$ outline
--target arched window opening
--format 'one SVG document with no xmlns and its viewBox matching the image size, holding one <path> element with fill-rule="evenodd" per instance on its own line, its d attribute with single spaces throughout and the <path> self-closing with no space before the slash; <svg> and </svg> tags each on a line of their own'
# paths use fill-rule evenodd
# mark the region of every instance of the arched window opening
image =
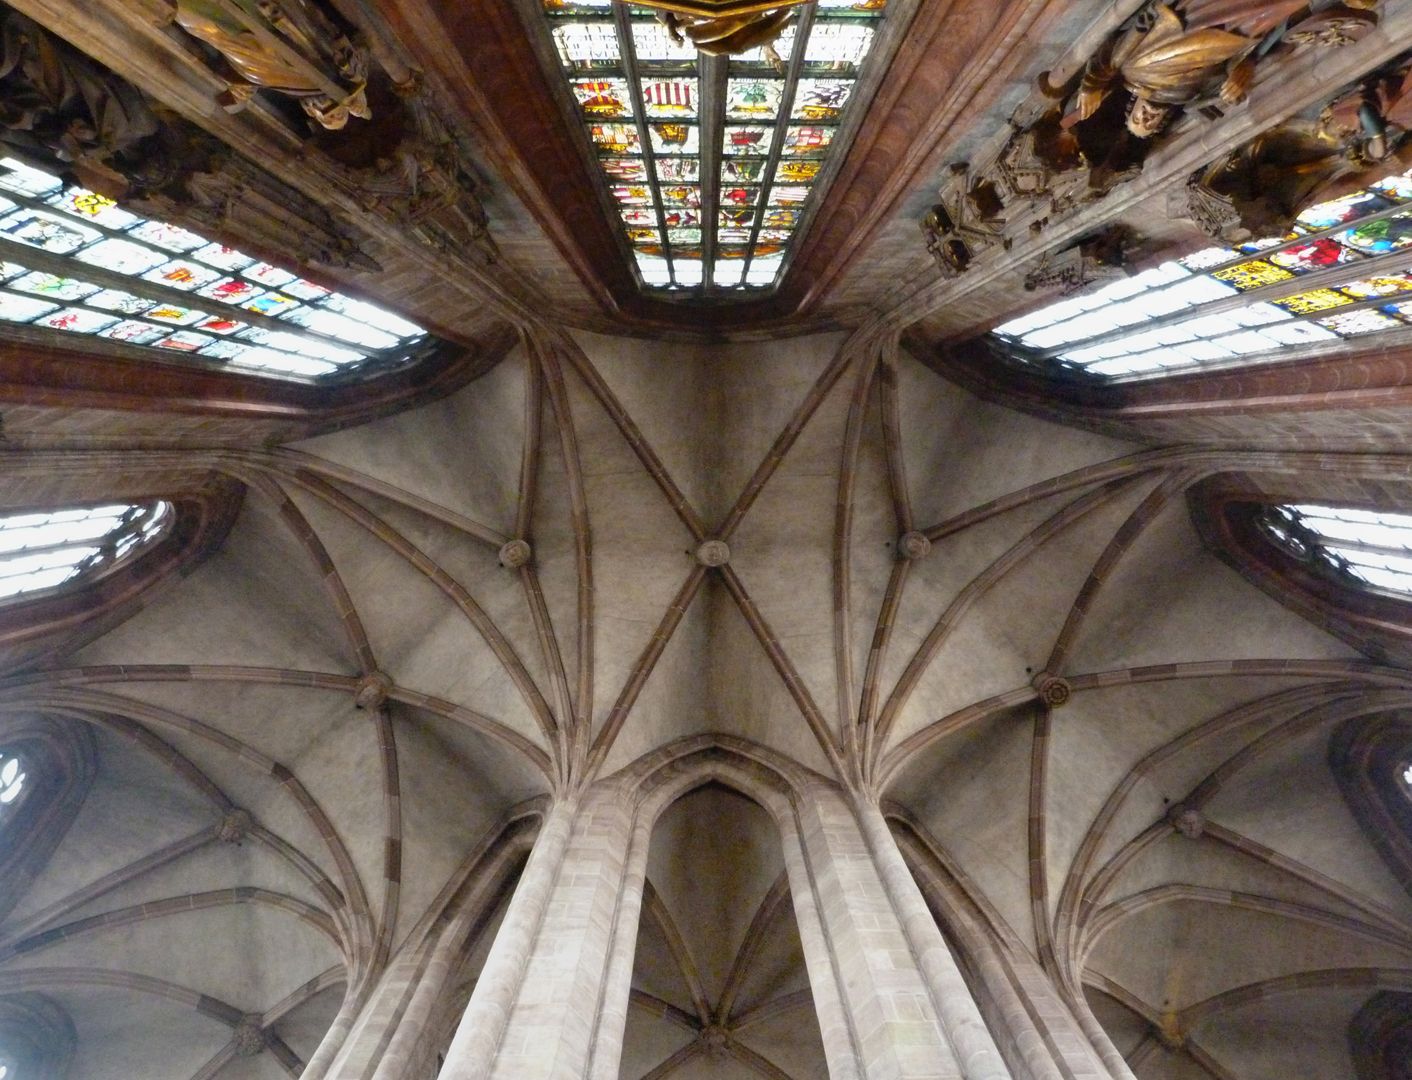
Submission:
<svg viewBox="0 0 1412 1080">
<path fill-rule="evenodd" d="M 23 770 L 21 760 L 18 756 L 0 753 L 0 806 L 8 806 L 14 803 L 23 791 L 27 775 Z M 5 1073 L 0 1070 L 0 1080 L 4 1080 Z M 6 1067 L 0 1064 L 0 1069 Z M 0 1057 L 0 1063 L 4 1059 Z"/>
<path fill-rule="evenodd" d="M 1299 215 L 1289 234 L 1253 240 L 1236 248 L 1214 247 L 1163 264 L 1085 295 L 1057 302 L 999 326 L 990 339 L 1005 355 L 1051 372 L 1110 379 L 1134 379 L 1200 368 L 1225 367 L 1279 358 L 1291 348 L 1405 330 L 1412 322 L 1412 186 L 1412 173 L 1388 177 L 1349 195 L 1312 206 Z"/>
<path fill-rule="evenodd" d="M 152 545 L 167 533 L 175 516 L 172 505 L 164 500 L 145 504 L 119 504 L 0 516 L 0 604 L 20 597 L 29 598 L 79 579 L 100 575 Z"/>
<path fill-rule="evenodd" d="M 1412 595 L 1412 515 L 1307 504 L 1287 504 L 1267 508 L 1258 521 L 1266 535 L 1296 559 L 1327 574 L 1362 587 L 1407 597 Z"/>
<path fill-rule="evenodd" d="M 0 322 L 86 335 L 97 341 L 256 375 L 305 380 L 324 379 L 355 371 L 361 375 L 402 366 L 430 352 L 437 343 L 421 327 L 373 305 L 330 290 L 286 270 L 179 227 L 128 213 L 107 197 L 74 185 L 13 157 L 0 158 Z"/>
</svg>

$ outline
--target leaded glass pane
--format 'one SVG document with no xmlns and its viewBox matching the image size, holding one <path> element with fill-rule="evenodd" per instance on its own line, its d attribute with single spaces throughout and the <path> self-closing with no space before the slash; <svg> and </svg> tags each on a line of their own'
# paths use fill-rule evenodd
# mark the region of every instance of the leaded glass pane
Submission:
<svg viewBox="0 0 1412 1080">
<path fill-rule="evenodd" d="M 1412 516 L 1408 515 L 1313 504 L 1289 504 L 1268 508 L 1258 522 L 1268 537 L 1295 558 L 1322 571 L 1379 590 L 1412 596 Z"/>
<path fill-rule="evenodd" d="M 1401 253 L 1412 241 L 1412 213 L 1403 205 L 1412 195 L 1411 173 L 1382 179 L 1368 188 L 1310 208 L 1299 216 L 1299 226 L 1289 235 L 1256 239 L 1235 248 L 1212 247 L 1080 296 L 1055 303 L 997 327 L 994 339 L 1014 358 L 1109 378 L 1159 373 L 1176 368 L 1277 356 L 1282 348 L 1385 332 L 1412 332 L 1412 296 L 1395 303 L 1386 302 L 1412 293 L 1412 253 Z"/>
<path fill-rule="evenodd" d="M 0 600 L 47 590 L 83 575 L 105 571 L 126 555 L 164 536 L 174 514 L 169 503 L 161 502 L 144 505 L 111 505 L 43 513 L 12 513 L 0 517 Z M 0 768 L 0 790 L 7 783 Z"/>
<path fill-rule="evenodd" d="M 96 336 L 108 342 L 200 356 L 206 363 L 294 378 L 315 378 L 353 370 L 374 360 L 382 367 L 408 362 L 421 352 L 428 338 L 416 325 L 177 226 L 141 218 L 117 206 L 111 199 L 61 181 L 19 160 L 0 158 L 0 187 L 11 193 L 0 223 L 0 321 Z M 238 333 L 257 344 L 216 348 L 220 336 Z M 256 331 L 277 342 L 255 340 Z"/>
<path fill-rule="evenodd" d="M 832 0 L 800 8 L 773 46 L 717 60 L 711 79 L 702 82 L 703 60 L 689 40 L 681 43 L 649 9 L 573 0 L 543 0 L 546 24 L 566 82 L 596 150 L 607 196 L 620 212 L 624 236 L 644 285 L 650 288 L 755 289 L 776 285 L 815 185 L 824 170 L 854 90 L 856 76 L 873 45 L 887 0 Z M 706 103 L 702 94 L 720 95 Z M 720 213 L 702 216 L 712 206 Z"/>
<path fill-rule="evenodd" d="M 14 803 L 22 792 L 27 777 L 19 757 L 8 754 L 0 755 L 0 806 L 7 806 Z M 8 1073 L 8 1066 L 0 1066 L 0 1080 L 4 1080 Z"/>
</svg>

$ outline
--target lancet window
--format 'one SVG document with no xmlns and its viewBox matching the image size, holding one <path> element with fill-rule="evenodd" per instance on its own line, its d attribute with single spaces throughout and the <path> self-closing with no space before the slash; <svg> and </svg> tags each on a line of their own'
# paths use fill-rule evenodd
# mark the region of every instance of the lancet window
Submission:
<svg viewBox="0 0 1412 1080">
<path fill-rule="evenodd" d="M 1403 596 L 1412 596 L 1412 515 L 1305 504 L 1290 504 L 1269 508 L 1259 520 L 1264 533 L 1292 556 L 1327 573 L 1360 586 Z"/>
<path fill-rule="evenodd" d="M 663 22 L 654 10 L 607 0 L 542 0 L 554 48 L 598 158 L 599 176 L 612 201 L 642 284 L 648 289 L 700 294 L 736 295 L 768 291 L 778 284 L 835 150 L 835 143 L 885 13 L 886 0 L 819 0 L 780 12 L 790 20 L 776 40 L 731 56 L 706 56 L 688 34 Z"/>
<path fill-rule="evenodd" d="M 997 327 L 991 339 L 1008 356 L 1048 370 L 1106 379 L 1133 379 L 1182 371 L 1279 359 L 1291 350 L 1400 331 L 1412 338 L 1412 179 L 1411 174 L 1389 176 L 1351 194 L 1313 206 L 1301 213 L 1288 234 L 1250 241 L 1237 247 L 1212 247 L 1112 283 L 1087 294 L 1057 302 Z"/>
<path fill-rule="evenodd" d="M 131 214 L 106 197 L 73 185 L 17 159 L 0 157 L 0 322 L 79 334 L 110 345 L 262 376 L 314 380 L 400 367 L 424 355 L 435 343 L 421 327 L 375 306 L 330 290 L 282 268 L 179 227 Z"/>
<path fill-rule="evenodd" d="M 121 504 L 0 516 L 0 603 L 36 595 L 85 577 L 99 575 L 150 546 L 166 534 L 175 516 L 172 504 L 160 501 L 141 505 Z M 0 802 L 3 802 L 4 774 L 0 771 Z"/>
</svg>

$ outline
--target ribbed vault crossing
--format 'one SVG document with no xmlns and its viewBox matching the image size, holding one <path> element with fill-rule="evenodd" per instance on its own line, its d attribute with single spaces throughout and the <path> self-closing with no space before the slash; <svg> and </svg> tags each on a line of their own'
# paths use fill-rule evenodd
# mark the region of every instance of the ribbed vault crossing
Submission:
<svg viewBox="0 0 1412 1080">
<path fill-rule="evenodd" d="M 73 1018 L 74 1075 L 93 1078 L 323 1076 L 325 1030 L 345 1031 L 378 978 L 456 926 L 462 993 L 469 993 L 541 808 L 682 738 L 712 734 L 749 741 L 885 805 L 927 899 L 949 930 L 1049 979 L 1144 1077 L 1288 1078 L 1279 1047 L 1298 1028 L 1303 1075 L 1349 1075 L 1348 1025 L 1375 990 L 1407 991 L 1412 980 L 1412 900 L 1363 836 L 1325 759 L 1341 725 L 1412 708 L 1412 677 L 1364 658 L 1244 581 L 1200 543 L 1185 496 L 1206 479 L 1236 473 L 1358 486 L 1399 482 L 1403 458 L 1183 447 L 1155 450 L 1034 420 L 979 402 L 922 367 L 892 337 L 824 335 L 726 349 L 682 346 L 669 361 L 645 341 L 532 334 L 499 366 L 450 398 L 357 428 L 274 450 L 32 452 L 6 465 L 0 504 L 77 501 L 96 485 L 195 488 L 216 478 L 245 486 L 244 504 L 227 539 L 187 576 L 161 581 L 128 620 L 7 675 L 0 686 L 6 717 L 38 716 L 91 733 L 98 768 L 55 853 L 0 927 L 0 994 L 43 994 Z M 808 995 L 778 864 L 760 855 L 756 889 L 734 874 L 730 843 L 701 843 L 691 814 L 718 822 L 741 851 L 766 850 L 771 837 L 739 795 L 707 788 L 670 810 L 653 849 L 623 1076 L 822 1076 L 807 1039 L 782 1042 Z M 714 920 L 684 900 L 683 883 L 717 877 L 737 884 Z M 729 561 L 700 557 L 706 541 L 728 545 Z M 456 1016 L 427 1016 L 448 1042 Z"/>
</svg>

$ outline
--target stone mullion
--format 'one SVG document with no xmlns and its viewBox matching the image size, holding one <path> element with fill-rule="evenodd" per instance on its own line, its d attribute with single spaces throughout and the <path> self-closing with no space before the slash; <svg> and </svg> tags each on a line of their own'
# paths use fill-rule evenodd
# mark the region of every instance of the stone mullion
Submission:
<svg viewBox="0 0 1412 1080">
<path fill-rule="evenodd" d="M 1017 1077 L 1035 1080 L 1134 1080 L 1129 1070 L 1116 1071 L 1090 1043 L 1067 997 L 1013 934 L 990 923 L 949 869 L 943 874 L 936 852 L 908 826 L 894 835 L 926 898 L 974 975 L 972 985 L 998 1043 Z"/>
<path fill-rule="evenodd" d="M 475 911 L 469 909 L 435 936 L 393 962 L 356 1015 L 347 1017 L 336 1039 L 326 1038 L 302 1075 L 307 1080 L 410 1080 L 429 1017 L 446 991 L 457 962 L 457 947 Z"/>
<path fill-rule="evenodd" d="M 783 855 L 813 999 L 831 1080 L 859 1080 L 863 1075 L 863 1065 L 843 999 L 843 973 L 839 970 L 818 904 L 818 891 L 806 857 L 801 836 L 791 831 L 782 836 Z"/>
<path fill-rule="evenodd" d="M 639 925 L 646 884 L 647 867 L 653 822 L 639 817 L 634 827 L 618 902 L 603 988 L 598 997 L 598 1013 L 587 1080 L 619 1080 L 631 992 Z"/>
</svg>

